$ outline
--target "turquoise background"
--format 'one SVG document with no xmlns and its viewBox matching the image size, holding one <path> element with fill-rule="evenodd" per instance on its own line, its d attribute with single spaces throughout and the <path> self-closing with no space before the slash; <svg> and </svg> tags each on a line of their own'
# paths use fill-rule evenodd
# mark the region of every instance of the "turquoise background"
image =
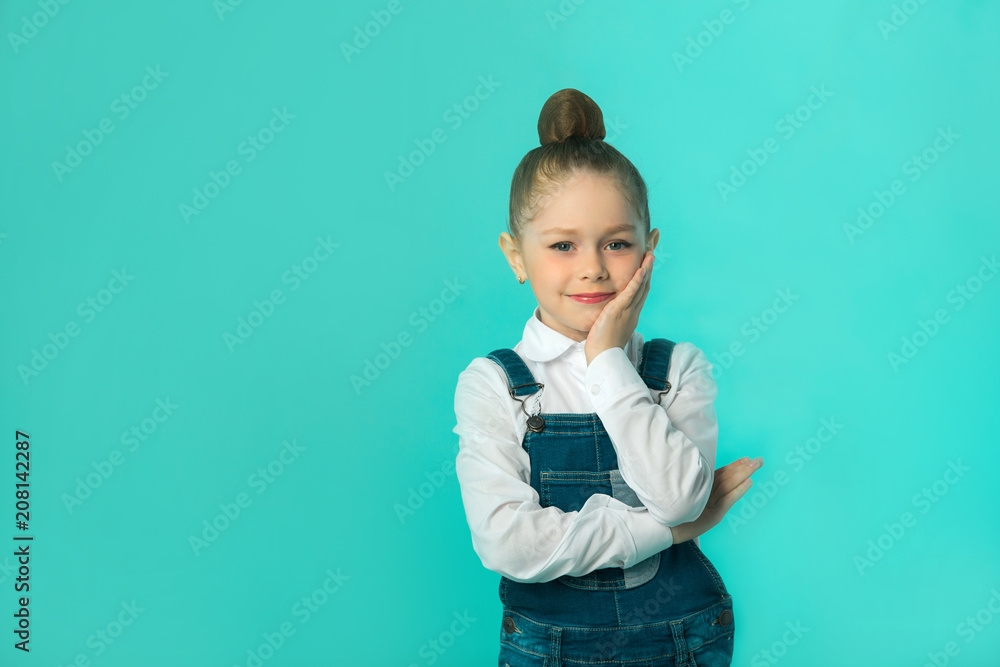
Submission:
<svg viewBox="0 0 1000 667">
<path fill-rule="evenodd" d="M 1000 105 L 1000 8 L 996 2 L 713 2 L 365 3 L 222 3 L 15 2 L 1 4 L 0 231 L 2 426 L 0 601 L 0 664 L 178 665 L 277 665 L 494 665 L 500 637 L 499 575 L 485 569 L 473 551 L 455 474 L 454 394 L 457 376 L 475 357 L 516 343 L 536 303 L 499 252 L 513 169 L 537 141 L 537 115 L 549 94 L 578 87 L 602 106 L 611 142 L 635 163 L 649 185 L 652 223 L 663 235 L 639 332 L 697 344 L 716 366 L 720 466 L 746 454 L 766 460 L 750 493 L 700 542 L 734 594 L 737 665 L 847 665 L 996 665 L 1000 659 L 1000 529 L 995 474 L 1000 458 L 996 424 L 1000 283 L 983 262 L 1000 251 L 996 198 Z M 14 650 L 14 535 L 31 534 L 30 653 Z M 15 430 L 30 433 L 30 529 L 14 528 Z M 900 193 L 861 234 L 848 228 L 899 179 Z M 725 196 L 719 186 L 772 139 L 767 159 Z M 236 343 L 226 340 L 277 289 L 281 301 Z M 102 127 L 111 127 L 70 172 L 53 166 Z M 214 174 L 224 184 L 197 214 L 183 215 Z M 343 53 L 374 16 L 389 20 L 363 48 Z M 199 548 L 191 545 L 213 520 L 225 528 Z M 831 440 L 815 441 L 825 418 L 843 425 Z M 770 311 L 781 289 L 797 297 L 783 314 Z M 907 511 L 913 519 L 897 539 L 889 530 Z M 933 141 L 950 127 L 954 138 L 940 153 Z M 945 474 L 951 461 L 967 468 L 960 478 Z M 390 186 L 402 159 L 414 167 Z M 909 340 L 917 354 L 894 366 Z M 882 541 L 869 568 L 856 563 Z M 352 382 L 378 361 L 367 385 Z"/>
</svg>

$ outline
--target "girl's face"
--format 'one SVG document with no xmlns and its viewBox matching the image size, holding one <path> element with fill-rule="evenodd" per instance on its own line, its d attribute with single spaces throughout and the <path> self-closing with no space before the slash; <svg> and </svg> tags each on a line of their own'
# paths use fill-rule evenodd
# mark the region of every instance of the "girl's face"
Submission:
<svg viewBox="0 0 1000 667">
<path fill-rule="evenodd" d="M 501 242 L 515 271 L 527 276 L 539 304 L 541 322 L 578 342 L 584 340 L 605 305 L 625 288 L 639 267 L 647 249 L 654 250 L 658 239 L 658 230 L 652 229 L 647 240 L 630 206 L 609 178 L 584 171 L 579 173 L 545 203 L 536 218 L 527 225 L 519 251 L 511 247 L 509 234 L 502 235 Z M 592 294 L 608 295 L 605 299 L 586 302 L 572 297 Z"/>
</svg>

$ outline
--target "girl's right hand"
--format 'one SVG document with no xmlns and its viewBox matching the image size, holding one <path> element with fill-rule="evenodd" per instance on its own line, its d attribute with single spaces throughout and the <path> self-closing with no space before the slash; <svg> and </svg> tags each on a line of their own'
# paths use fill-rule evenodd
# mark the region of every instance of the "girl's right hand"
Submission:
<svg viewBox="0 0 1000 667">
<path fill-rule="evenodd" d="M 748 491 L 752 484 L 751 475 L 762 467 L 764 461 L 759 457 L 753 460 L 741 459 L 715 470 L 713 488 L 705 508 L 699 518 L 691 522 L 671 527 L 674 538 L 673 543 L 678 544 L 703 534 L 718 524 L 737 501 Z"/>
<path fill-rule="evenodd" d="M 651 251 L 647 251 L 644 255 L 641 263 L 624 289 L 605 304 L 588 333 L 584 348 L 586 359 L 588 366 L 595 357 L 605 350 L 617 347 L 624 348 L 627 343 L 631 339 L 650 288 L 652 268 L 655 258 Z"/>
</svg>

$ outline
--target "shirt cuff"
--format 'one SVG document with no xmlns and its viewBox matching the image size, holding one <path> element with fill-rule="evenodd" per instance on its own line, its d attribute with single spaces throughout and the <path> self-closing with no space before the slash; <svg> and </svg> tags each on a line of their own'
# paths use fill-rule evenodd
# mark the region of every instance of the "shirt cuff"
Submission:
<svg viewBox="0 0 1000 667">
<path fill-rule="evenodd" d="M 625 565 L 629 567 L 643 561 L 673 545 L 673 535 L 670 527 L 660 522 L 650 515 L 648 511 L 644 509 L 640 511 L 628 512 L 626 522 L 635 543 L 636 549 L 635 559 Z"/>
<path fill-rule="evenodd" d="M 636 370 L 623 348 L 613 347 L 603 351 L 593 358 L 587 368 L 585 376 L 585 386 L 595 410 L 599 412 L 614 398 L 622 396 L 623 392 L 627 394 L 635 393 L 649 397 L 649 389 Z"/>
</svg>

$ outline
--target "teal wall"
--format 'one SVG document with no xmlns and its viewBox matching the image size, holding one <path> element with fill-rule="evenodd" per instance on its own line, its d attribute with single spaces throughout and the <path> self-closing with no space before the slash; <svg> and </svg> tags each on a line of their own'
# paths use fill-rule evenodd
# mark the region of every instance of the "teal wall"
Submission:
<svg viewBox="0 0 1000 667">
<path fill-rule="evenodd" d="M 0 498 L 7 526 L 0 535 L 0 663 L 51 665 L 486 665 L 496 659 L 500 632 L 498 578 L 474 554 L 454 472 L 453 396 L 457 376 L 473 358 L 516 343 L 535 305 L 529 285 L 519 286 L 498 248 L 514 167 L 534 147 L 539 108 L 556 89 L 578 87 L 602 106 L 611 142 L 633 161 L 649 184 L 652 219 L 663 235 L 639 333 L 695 342 L 716 366 L 721 465 L 746 454 L 766 460 L 751 492 L 701 541 L 734 595 L 739 665 L 996 665 L 1000 655 L 1000 526 L 996 491 L 1000 232 L 996 205 L 1000 104 L 1000 9 L 997 2 L 762 2 L 758 0 L 605 3 L 255 2 L 98 3 L 16 0 L 0 4 L 2 103 L 0 107 L 0 248 L 3 471 Z M 15 649 L 16 536 L 30 535 L 30 655 Z M 30 434 L 29 527 L 14 527 L 16 430 Z"/>
</svg>

